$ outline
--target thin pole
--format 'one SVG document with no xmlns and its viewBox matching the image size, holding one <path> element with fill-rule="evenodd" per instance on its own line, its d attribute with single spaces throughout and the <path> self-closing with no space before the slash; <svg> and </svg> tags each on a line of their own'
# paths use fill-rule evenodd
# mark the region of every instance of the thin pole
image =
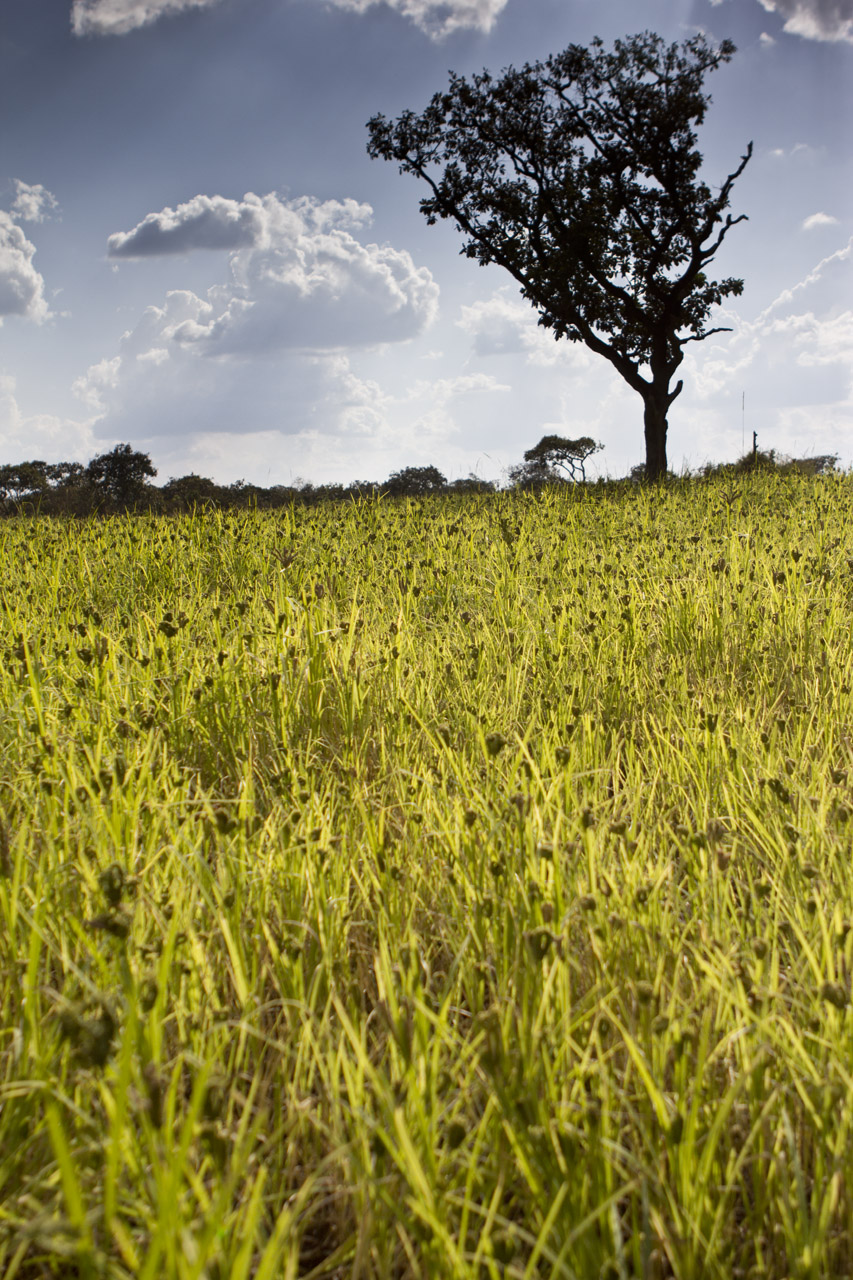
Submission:
<svg viewBox="0 0 853 1280">
<path fill-rule="evenodd" d="M 742 456 L 745 451 L 745 390 L 742 394 Z"/>
</svg>

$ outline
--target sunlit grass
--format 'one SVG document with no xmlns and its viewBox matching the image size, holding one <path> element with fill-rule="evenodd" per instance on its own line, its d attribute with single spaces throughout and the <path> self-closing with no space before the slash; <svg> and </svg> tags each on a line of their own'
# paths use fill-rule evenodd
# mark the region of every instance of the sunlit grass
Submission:
<svg viewBox="0 0 853 1280">
<path fill-rule="evenodd" d="M 667 488 L 332 505 L 314 511 L 0 524 L 3 579 L 0 687 L 0 1264 L 2 1277 L 348 1278 L 837 1277 L 852 1274 L 853 852 L 853 545 L 850 477 L 768 477 Z"/>
</svg>

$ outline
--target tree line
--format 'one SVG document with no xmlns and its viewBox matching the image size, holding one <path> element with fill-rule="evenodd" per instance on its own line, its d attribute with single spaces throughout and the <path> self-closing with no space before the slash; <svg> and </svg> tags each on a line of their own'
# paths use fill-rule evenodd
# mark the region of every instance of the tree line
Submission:
<svg viewBox="0 0 853 1280">
<path fill-rule="evenodd" d="M 434 493 L 492 492 L 496 484 L 472 476 L 449 482 L 436 466 L 411 466 L 392 473 L 385 482 L 363 481 L 317 485 L 307 481 L 263 487 L 240 480 L 224 485 L 194 473 L 174 478 L 159 486 L 151 483 L 158 474 L 148 453 L 137 450 L 125 442 L 83 464 L 76 462 L 49 463 L 39 460 L 0 465 L 0 514 L 37 513 L 51 515 L 84 516 L 132 511 L 171 514 L 202 508 L 276 508 L 292 504 L 311 505 L 324 501 L 352 499 L 365 496 L 420 497 Z"/>
<path fill-rule="evenodd" d="M 224 486 L 193 472 L 156 487 L 150 482 L 158 475 L 149 454 L 135 449 L 127 442 L 93 458 L 87 465 L 75 462 L 48 463 L 38 460 L 0 466 L 0 510 L 4 515 L 28 512 L 84 516 L 134 510 L 168 514 L 205 506 L 274 508 L 296 503 L 304 505 L 376 495 L 416 498 L 438 493 L 489 493 L 498 486 L 473 474 L 450 482 L 435 465 L 409 466 L 393 472 L 384 482 L 358 481 L 318 485 L 306 481 L 262 487 L 240 480 Z M 586 480 L 585 462 L 602 447 L 588 437 L 572 440 L 550 435 L 524 454 L 524 461 L 507 472 L 508 487 L 537 488 L 545 484 Z"/>
<path fill-rule="evenodd" d="M 485 494 L 497 491 L 498 483 L 473 475 L 450 482 L 436 466 L 408 466 L 392 473 L 384 482 L 357 481 L 316 485 L 307 480 L 264 487 L 238 480 L 225 486 L 193 472 L 158 486 L 151 483 L 158 474 L 149 455 L 124 442 L 84 464 L 76 462 L 47 463 L 39 460 L 0 465 L 0 515 L 36 514 L 85 517 L 133 511 L 169 515 L 207 508 L 274 508 L 381 496 L 389 498 L 419 498 L 436 494 Z M 533 492 L 555 486 L 578 486 L 640 483 L 648 479 L 644 465 L 636 466 L 623 481 L 596 479 L 593 483 L 586 473 L 586 462 L 603 447 L 589 436 L 572 439 L 549 434 L 524 453 L 523 461 L 506 469 L 505 488 Z M 816 475 L 834 471 L 838 455 L 820 455 L 797 459 L 778 454 L 775 450 L 754 450 L 733 464 L 705 464 L 692 477 L 701 479 L 758 470 Z"/>
</svg>

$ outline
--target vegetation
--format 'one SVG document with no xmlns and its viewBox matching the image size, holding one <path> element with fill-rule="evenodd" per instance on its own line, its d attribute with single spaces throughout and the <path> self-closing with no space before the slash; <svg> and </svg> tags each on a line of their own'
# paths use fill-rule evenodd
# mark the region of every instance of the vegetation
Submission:
<svg viewBox="0 0 853 1280">
<path fill-rule="evenodd" d="M 301 479 L 289 486 L 279 484 L 266 488 L 239 480 L 225 486 L 194 473 L 170 480 L 159 488 L 148 483 L 157 473 L 149 455 L 125 443 L 93 459 L 86 467 L 79 463 L 46 464 L 43 460 L 0 465 L 0 515 L 30 514 L 87 516 L 97 514 L 106 515 L 129 511 L 168 514 L 188 513 L 198 509 L 280 509 L 296 504 L 314 506 L 329 501 L 360 500 L 368 496 L 420 497 L 430 493 L 467 494 L 494 492 L 495 484 L 473 475 L 449 483 L 436 466 L 410 466 L 393 473 L 383 484 L 371 481 L 317 485 Z"/>
<path fill-rule="evenodd" d="M 443 490 L 447 483 L 446 477 L 434 466 L 416 467 L 410 466 L 391 474 L 384 488 L 392 496 L 405 496 L 420 497 Z"/>
<path fill-rule="evenodd" d="M 295 505 L 312 506 L 339 501 L 360 501 L 369 497 L 417 498 L 429 495 L 484 495 L 496 491 L 496 484 L 475 475 L 449 482 L 436 466 L 409 466 L 392 473 L 385 482 L 363 481 L 318 485 L 299 479 L 289 486 L 277 484 L 267 488 L 239 481 L 224 486 L 192 472 L 156 488 L 148 482 L 157 474 L 149 455 L 120 443 L 114 449 L 91 460 L 89 464 L 35 461 L 0 465 L 0 515 L 56 515 L 81 517 L 122 513 L 177 514 L 206 510 L 277 510 Z M 585 462 L 603 447 L 588 436 L 572 440 L 550 434 L 524 453 L 524 462 L 507 468 L 507 488 L 535 492 L 545 486 L 586 483 Z M 701 477 L 729 476 L 756 469 L 814 476 L 834 471 L 839 456 L 827 454 L 793 460 L 772 450 L 751 452 L 734 464 L 705 464 L 698 473 Z M 634 467 L 629 478 L 637 482 L 646 480 L 645 466 Z M 607 488 L 614 482 L 597 480 L 596 485 Z"/>
<path fill-rule="evenodd" d="M 4 652 L 0 674 L 0 1273 L 5 1277 L 427 1278 L 836 1277 L 853 1272 L 853 1176 L 850 977 L 853 966 L 853 715 L 851 478 L 757 472 L 659 486 L 559 486 L 541 492 L 449 495 L 261 511 L 70 521 L 28 517 L 0 523 Z"/>
<path fill-rule="evenodd" d="M 536 490 L 546 484 L 554 484 L 566 480 L 572 483 L 586 482 L 585 463 L 604 447 L 588 436 L 573 439 L 547 434 L 533 447 L 524 452 L 524 462 L 510 468 L 508 474 L 510 486 Z"/>
<path fill-rule="evenodd" d="M 724 298 L 742 293 L 742 279 L 708 280 L 707 271 L 729 230 L 746 217 L 726 214 L 734 183 L 748 164 L 753 144 L 716 191 L 698 176 L 703 158 L 696 148 L 696 127 L 702 124 L 711 98 L 702 91 L 706 75 L 730 60 L 736 49 L 729 40 L 714 48 L 701 33 L 678 46 L 648 32 L 617 42 L 609 52 L 597 38 L 589 49 L 575 44 L 542 62 L 505 70 L 497 80 L 486 71 L 470 80 L 452 73 L 448 90 L 435 94 L 421 115 L 407 109 L 393 124 L 380 114 L 369 121 L 369 155 L 398 162 L 401 171 L 425 180 L 431 192 L 419 205 L 429 224 L 449 218 L 466 237 L 462 252 L 482 265 L 496 263 L 510 272 L 554 336 L 582 342 L 609 362 L 643 400 L 647 475 L 654 480 L 667 474 L 667 414 L 684 383 L 672 385 L 687 344 L 727 330 L 707 327 L 711 312 Z"/>
</svg>

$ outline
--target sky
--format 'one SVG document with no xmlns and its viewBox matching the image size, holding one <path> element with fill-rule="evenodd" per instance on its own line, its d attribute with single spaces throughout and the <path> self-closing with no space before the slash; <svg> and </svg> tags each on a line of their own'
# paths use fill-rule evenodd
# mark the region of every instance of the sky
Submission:
<svg viewBox="0 0 853 1280">
<path fill-rule="evenodd" d="M 753 444 L 797 457 L 830 453 L 853 463 L 853 0 L 2 0 L 0 28 L 0 462 L 86 460 L 124 441 L 150 454 L 160 483 L 189 473 L 262 485 L 382 480 L 402 467 L 437 465 L 446 476 L 498 480 L 544 435 L 591 436 L 603 445 L 590 471 L 619 477 L 644 460 L 642 401 L 599 356 L 547 333 L 507 272 L 460 257 L 462 239 L 450 222 L 429 227 L 418 207 L 423 184 L 366 152 L 368 118 L 422 109 L 449 76 L 523 65 L 599 35 L 606 43 L 648 29 L 679 43 L 697 32 L 737 45 L 735 58 L 706 81 L 713 103 L 698 134 L 705 179 L 718 187 L 753 141 L 754 156 L 733 190 L 730 213 L 749 217 L 729 232 L 714 264 L 714 275 L 744 277 L 745 291 L 716 311 L 713 323 L 732 330 L 686 347 L 685 389 L 670 411 L 669 463 L 676 470 L 736 458 Z"/>
</svg>

